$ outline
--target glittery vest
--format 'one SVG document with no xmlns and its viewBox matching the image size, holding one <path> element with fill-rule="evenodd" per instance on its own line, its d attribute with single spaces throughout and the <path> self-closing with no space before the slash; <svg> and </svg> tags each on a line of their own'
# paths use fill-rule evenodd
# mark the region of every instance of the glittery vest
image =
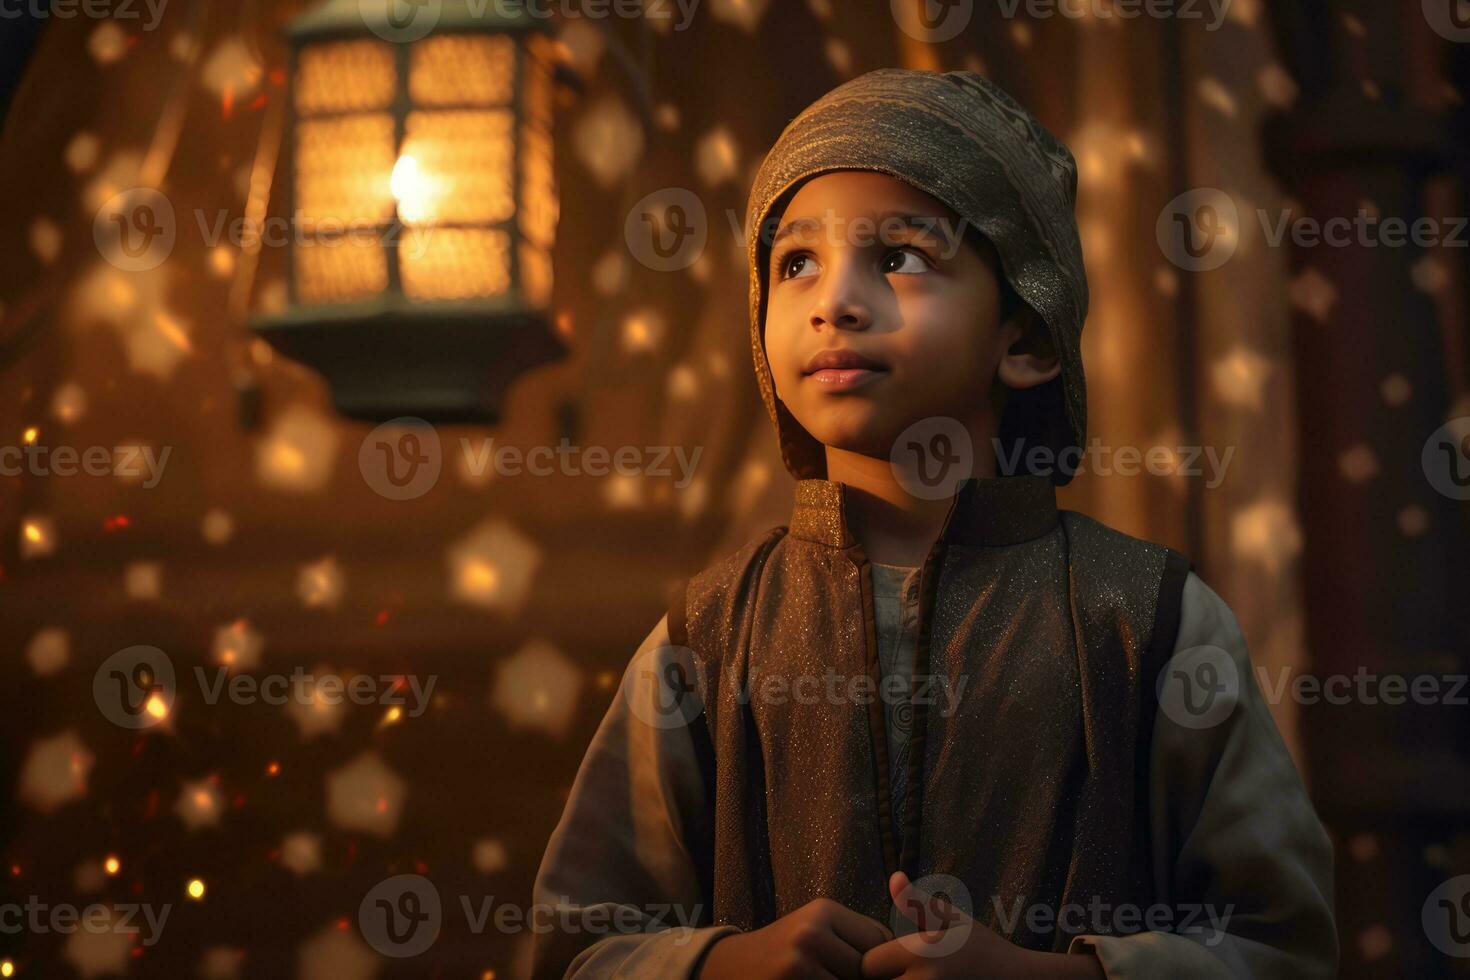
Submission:
<svg viewBox="0 0 1470 980">
<path fill-rule="evenodd" d="M 1125 535 L 1082 515 L 1056 509 L 1053 485 L 1043 476 L 968 480 L 956 496 L 937 541 L 921 569 L 915 679 L 927 677 L 929 697 L 915 696 L 904 826 L 894 826 L 868 559 L 849 527 L 844 484 L 820 479 L 799 480 L 793 517 L 676 589 L 669 616 L 671 642 L 689 648 L 704 711 L 691 727 L 713 816 L 693 854 L 715 922 L 758 928 L 818 897 L 828 897 L 886 923 L 892 920 L 887 878 L 900 867 L 915 881 L 940 874 L 965 886 L 974 916 L 1025 948 L 1064 951 L 1071 936 L 1014 910 L 1060 909 L 1071 903 L 1149 904 L 1153 894 L 1146 801 L 1148 752 L 1156 704 L 1153 680 L 1173 649 L 1188 561 L 1172 550 Z"/>
</svg>

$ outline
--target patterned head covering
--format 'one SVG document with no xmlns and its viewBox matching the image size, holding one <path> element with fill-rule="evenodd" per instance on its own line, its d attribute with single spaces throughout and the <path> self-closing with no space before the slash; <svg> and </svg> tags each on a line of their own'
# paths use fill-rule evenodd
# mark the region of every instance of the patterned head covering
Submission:
<svg viewBox="0 0 1470 980">
<path fill-rule="evenodd" d="M 1001 430 L 1002 440 L 1024 439 L 1024 449 L 1043 444 L 1056 453 L 1085 445 L 1086 401 L 1080 335 L 1090 299 L 1074 212 L 1077 177 L 1075 162 L 1068 148 L 1005 92 L 980 75 L 967 71 L 938 72 L 889 68 L 872 71 L 838 86 L 803 111 L 787 126 L 763 162 L 752 187 L 747 214 L 751 336 L 755 366 L 762 397 L 778 431 L 783 461 L 796 479 L 826 478 L 824 447 L 798 423 L 776 396 L 764 345 L 765 290 L 771 242 L 784 206 L 803 180 L 827 171 L 860 169 L 890 174 L 945 203 L 995 245 L 1007 281 L 1046 323 L 1062 366 L 1059 377 L 1036 388 L 1011 392 Z M 1051 467 L 1054 483 L 1065 484 L 1072 476 L 1066 464 Z"/>
</svg>

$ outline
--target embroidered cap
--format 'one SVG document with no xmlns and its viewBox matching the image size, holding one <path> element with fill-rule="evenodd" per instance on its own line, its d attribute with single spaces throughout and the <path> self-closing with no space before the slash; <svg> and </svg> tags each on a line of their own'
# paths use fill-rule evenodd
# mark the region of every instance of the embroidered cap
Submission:
<svg viewBox="0 0 1470 980">
<path fill-rule="evenodd" d="M 835 170 L 872 170 L 900 179 L 941 201 L 993 243 L 1010 286 L 1044 319 L 1062 366 L 1058 377 L 1033 389 L 1011 392 L 1002 437 L 1022 439 L 1025 450 L 1041 444 L 1057 454 L 1086 444 L 1086 398 L 1080 335 L 1088 309 L 1089 295 L 1075 215 L 1077 168 L 1069 149 L 1009 95 L 979 74 L 887 68 L 869 72 L 833 89 L 804 110 L 785 128 L 759 169 L 751 191 L 747 216 L 752 351 L 762 400 L 777 427 L 783 462 L 796 479 L 826 478 L 825 451 L 778 400 L 764 346 L 765 291 L 771 243 L 784 203 L 807 178 Z M 1065 464 L 1051 467 L 1053 483 L 1068 483 L 1072 473 Z"/>
</svg>

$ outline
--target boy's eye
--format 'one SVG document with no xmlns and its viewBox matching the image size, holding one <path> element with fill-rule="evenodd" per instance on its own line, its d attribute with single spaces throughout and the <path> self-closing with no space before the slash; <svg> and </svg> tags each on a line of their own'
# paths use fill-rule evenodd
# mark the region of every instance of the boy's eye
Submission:
<svg viewBox="0 0 1470 980">
<path fill-rule="evenodd" d="M 926 271 L 929 266 L 925 259 L 916 251 L 906 248 L 900 248 L 888 253 L 884 258 L 881 265 L 881 270 L 886 274 L 890 273 L 911 274 Z"/>
<path fill-rule="evenodd" d="M 909 247 L 895 248 L 885 255 L 880 264 L 880 271 L 884 274 L 914 274 L 927 271 L 930 267 L 928 262 L 918 250 Z M 776 263 L 776 271 L 780 280 L 808 277 L 817 274 L 819 267 L 810 254 L 799 252 L 777 258 Z"/>
<path fill-rule="evenodd" d="M 815 274 L 816 268 L 808 255 L 799 253 L 782 258 L 779 263 L 780 279 L 785 279 L 803 277 Z"/>
</svg>

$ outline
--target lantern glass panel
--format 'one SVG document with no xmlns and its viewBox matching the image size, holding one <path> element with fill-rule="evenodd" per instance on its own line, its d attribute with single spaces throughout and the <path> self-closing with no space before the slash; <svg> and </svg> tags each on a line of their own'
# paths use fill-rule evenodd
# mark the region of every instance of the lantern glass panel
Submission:
<svg viewBox="0 0 1470 980">
<path fill-rule="evenodd" d="M 398 250 L 404 295 L 414 301 L 492 299 L 503 296 L 509 289 L 511 281 L 509 233 L 498 229 L 430 227 L 407 230 Z"/>
<path fill-rule="evenodd" d="M 393 50 L 388 44 L 374 40 L 356 40 L 310 45 L 301 50 L 295 83 L 295 106 L 298 113 L 304 116 L 326 113 L 343 113 L 387 109 L 393 101 L 397 83 L 397 72 Z"/>
<path fill-rule="evenodd" d="M 308 239 L 298 244 L 295 253 L 298 299 L 308 303 L 340 303 L 371 298 L 386 289 L 388 281 L 387 256 L 375 237 L 356 235 L 343 235 Z"/>
<path fill-rule="evenodd" d="M 302 120 L 297 124 L 295 161 L 297 209 L 307 232 L 342 230 L 344 226 L 360 227 L 385 224 L 392 220 L 395 205 L 390 190 L 390 177 L 395 163 L 394 120 L 388 113 L 369 113 Z"/>
<path fill-rule="evenodd" d="M 394 173 L 392 192 L 397 199 L 399 217 L 409 226 L 439 222 L 480 224 L 506 221 L 514 215 L 515 203 L 512 188 L 513 160 L 513 118 L 509 110 L 445 110 L 410 112 L 406 120 L 404 144 L 400 164 Z"/>
<path fill-rule="evenodd" d="M 516 46 L 513 38 L 506 35 L 483 36 L 463 35 L 431 36 L 414 45 L 410 54 L 409 95 L 416 106 L 507 106 L 513 98 L 516 67 Z"/>
</svg>

